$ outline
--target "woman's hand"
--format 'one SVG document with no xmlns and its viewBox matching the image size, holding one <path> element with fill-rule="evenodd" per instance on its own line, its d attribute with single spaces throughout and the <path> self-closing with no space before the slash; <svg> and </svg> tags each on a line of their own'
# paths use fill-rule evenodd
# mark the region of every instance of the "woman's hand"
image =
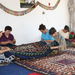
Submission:
<svg viewBox="0 0 75 75">
<path fill-rule="evenodd" d="M 8 47 L 2 47 L 0 51 L 0 53 L 2 53 L 12 50 Z"/>
<path fill-rule="evenodd" d="M 0 38 L 2 36 L 3 32 L 1 30 L 0 33 Z"/>
</svg>

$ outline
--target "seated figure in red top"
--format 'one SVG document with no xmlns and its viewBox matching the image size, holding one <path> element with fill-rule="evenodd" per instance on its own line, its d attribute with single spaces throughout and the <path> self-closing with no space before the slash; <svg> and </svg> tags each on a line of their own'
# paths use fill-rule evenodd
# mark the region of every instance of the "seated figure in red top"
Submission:
<svg viewBox="0 0 75 75">
<path fill-rule="evenodd" d="M 15 37 L 11 34 L 12 28 L 13 27 L 7 26 L 6 26 L 4 30 L 4 32 L 0 32 L 0 46 L 1 46 L 13 47 L 15 45 L 16 41 L 14 38 Z"/>
<path fill-rule="evenodd" d="M 16 42 L 16 40 L 15 40 L 13 35 L 11 34 L 12 28 L 11 26 L 6 26 L 4 30 L 4 32 L 0 32 L 0 46 L 3 47 L 7 47 L 12 48 L 16 46 L 15 44 Z M 4 53 L 6 57 L 8 57 L 12 55 L 12 53 L 11 55 L 9 51 Z"/>
</svg>

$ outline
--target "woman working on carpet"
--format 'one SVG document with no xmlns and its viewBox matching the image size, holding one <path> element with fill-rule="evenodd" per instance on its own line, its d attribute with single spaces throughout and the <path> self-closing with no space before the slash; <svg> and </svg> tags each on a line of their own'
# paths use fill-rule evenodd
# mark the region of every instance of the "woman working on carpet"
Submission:
<svg viewBox="0 0 75 75">
<path fill-rule="evenodd" d="M 15 40 L 13 35 L 11 34 L 12 28 L 13 27 L 7 26 L 6 26 L 4 30 L 4 32 L 0 32 L 0 46 L 6 46 L 11 48 L 15 46 L 16 40 Z"/>
<path fill-rule="evenodd" d="M 11 49 L 9 47 L 3 46 L 5 47 L 0 46 L 0 63 L 6 63 L 4 62 L 9 63 L 13 60 L 14 60 L 15 56 L 10 54 L 11 55 L 7 55 L 10 57 L 6 57 L 5 54 L 5 53 L 10 51 Z M 0 34 L 0 38 L 1 38 L 3 33 L 1 31 Z M 1 42 L 0 41 L 0 43 L 1 43 Z"/>
<path fill-rule="evenodd" d="M 57 47 L 61 50 L 65 50 L 66 48 L 66 42 L 64 38 L 59 34 L 59 31 L 58 33 L 54 27 L 53 27 L 49 30 L 49 34 L 52 35 L 59 44 L 59 47 Z M 55 42 L 54 41 L 54 43 L 55 43 Z M 56 44 L 57 44 L 57 43 L 56 42 Z"/>
<path fill-rule="evenodd" d="M 58 48 L 59 44 L 56 40 L 55 42 L 55 38 L 50 34 L 49 35 L 49 31 L 50 30 L 46 29 L 45 25 L 42 24 L 39 26 L 39 30 L 42 32 L 41 39 L 43 41 L 51 47 L 51 49 L 55 49 Z M 53 35 L 55 32 L 54 30 L 54 32 Z M 53 48 L 53 46 L 54 46 L 54 47 Z"/>
<path fill-rule="evenodd" d="M 52 48 L 50 49 L 54 49 L 58 48 L 59 50 L 59 47 L 63 47 L 64 50 L 66 47 L 66 43 L 64 38 L 60 35 L 59 36 L 59 32 L 58 34 L 56 30 L 53 26 L 50 30 L 46 29 L 45 25 L 41 24 L 39 27 L 39 29 L 42 33 L 41 38 L 42 41 L 46 42 L 46 44 L 47 44 Z M 62 46 L 59 45 L 63 44 L 62 45 Z M 58 41 L 58 39 L 59 39 L 59 40 Z"/>
</svg>

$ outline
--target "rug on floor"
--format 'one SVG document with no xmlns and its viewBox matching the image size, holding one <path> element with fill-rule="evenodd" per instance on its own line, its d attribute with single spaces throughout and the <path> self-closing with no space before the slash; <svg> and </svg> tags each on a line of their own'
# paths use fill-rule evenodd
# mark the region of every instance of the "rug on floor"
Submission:
<svg viewBox="0 0 75 75">
<path fill-rule="evenodd" d="M 46 56 L 53 51 L 50 49 L 50 48 L 45 42 L 39 41 L 40 42 L 36 42 L 28 44 L 18 45 L 15 49 L 14 47 L 14 51 L 13 49 L 10 53 L 14 54 L 14 55 L 23 59 L 27 59 L 38 58 Z"/>
<path fill-rule="evenodd" d="M 63 75 L 61 74 L 66 75 L 70 73 L 71 74 L 75 74 L 75 55 L 71 53 L 62 53 L 64 54 L 53 56 L 51 58 L 51 56 L 39 58 L 39 59 L 25 60 L 23 60 L 19 58 L 16 59 L 16 62 L 17 64 L 32 70 L 38 72 L 45 74 L 49 75 L 47 74 L 55 75 L 60 73 L 60 75 Z"/>
</svg>

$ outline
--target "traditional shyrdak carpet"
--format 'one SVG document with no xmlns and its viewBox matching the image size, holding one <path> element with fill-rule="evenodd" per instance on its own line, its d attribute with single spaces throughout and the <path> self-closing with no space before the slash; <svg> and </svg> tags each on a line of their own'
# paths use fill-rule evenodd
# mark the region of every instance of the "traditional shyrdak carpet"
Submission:
<svg viewBox="0 0 75 75">
<path fill-rule="evenodd" d="M 14 49 L 15 50 L 10 53 L 13 53 L 16 57 L 17 55 L 16 63 L 22 66 L 27 67 L 27 68 L 32 70 L 35 71 L 40 72 L 44 74 L 45 74 L 49 75 L 47 74 L 56 75 L 56 74 L 59 75 L 57 74 L 61 75 L 64 74 L 62 75 L 67 75 L 68 73 L 75 74 L 75 56 L 74 52 L 75 54 L 75 49 L 74 48 L 70 48 L 66 50 L 61 51 L 65 53 L 60 55 L 54 56 L 49 56 L 47 55 L 51 53 L 49 52 L 53 52 L 52 51 L 49 46 L 45 44 L 46 43 L 39 41 L 41 42 L 38 42 L 27 44 L 22 45 L 18 46 Z M 34 59 L 34 58 L 38 58 L 39 59 Z M 32 60 L 27 60 L 30 59 Z M 43 58 L 40 58 L 41 57 Z"/>
<path fill-rule="evenodd" d="M 40 59 L 30 60 L 20 60 L 19 57 L 16 61 L 16 63 L 20 65 L 28 68 L 35 71 L 43 73 L 48 75 L 49 74 L 54 73 L 56 75 L 57 74 L 58 75 L 59 72 L 60 74 L 61 75 L 67 75 L 68 73 L 75 74 L 75 56 L 70 54 L 64 53 L 66 54 L 57 55 L 59 56 L 49 57 L 45 57 Z"/>
<path fill-rule="evenodd" d="M 50 47 L 44 42 L 40 41 L 38 42 L 27 44 L 20 45 L 13 49 L 15 50 L 11 51 L 11 53 L 18 57 L 23 58 L 21 59 L 26 59 L 39 58 L 45 56 L 46 56 L 51 52 L 53 51 L 50 49 Z"/>
</svg>

